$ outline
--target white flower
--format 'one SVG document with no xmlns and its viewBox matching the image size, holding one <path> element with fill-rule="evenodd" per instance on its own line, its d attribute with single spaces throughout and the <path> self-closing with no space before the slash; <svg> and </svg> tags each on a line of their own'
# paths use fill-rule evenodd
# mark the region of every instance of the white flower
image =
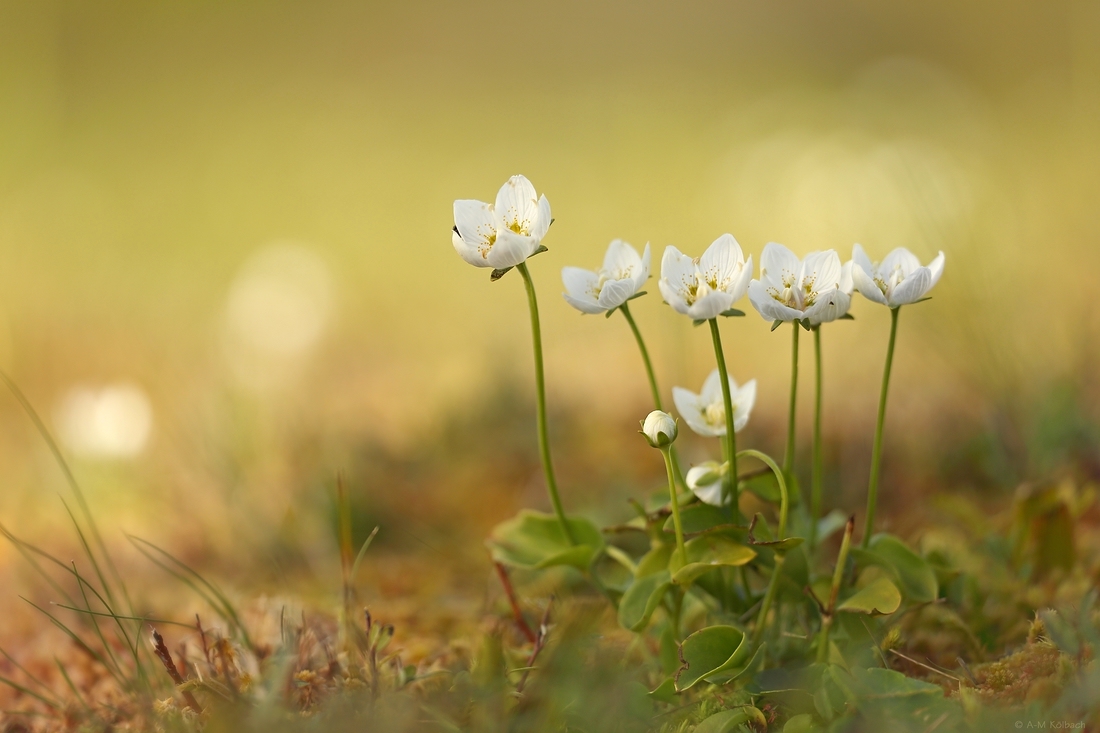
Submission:
<svg viewBox="0 0 1100 733">
<path fill-rule="evenodd" d="M 729 463 L 720 464 L 715 461 L 708 461 L 689 469 L 685 480 L 688 487 L 702 502 L 715 506 L 721 506 L 730 502 L 723 500 L 723 490 L 725 482 L 725 477 L 729 469 Z"/>
<path fill-rule="evenodd" d="M 678 312 L 698 320 L 708 320 L 716 317 L 730 308 L 732 304 L 744 296 L 753 269 L 751 256 L 745 261 L 741 248 L 731 234 L 724 234 L 711 244 L 700 258 L 693 260 L 671 245 L 667 247 L 662 259 L 661 278 L 658 283 L 663 299 Z"/>
<path fill-rule="evenodd" d="M 520 174 L 512 177 L 499 189 L 494 205 L 474 200 L 455 200 L 454 205 L 455 224 L 452 241 L 457 252 L 465 261 L 475 266 L 502 269 L 519 265 L 536 252 L 551 223 L 551 210 L 545 195 L 539 198 L 529 180 Z"/>
<path fill-rule="evenodd" d="M 663 448 L 669 446 L 676 438 L 678 434 L 678 427 L 674 418 L 670 414 L 654 409 L 642 423 L 642 432 L 651 446 L 657 448 Z"/>
<path fill-rule="evenodd" d="M 768 243 L 761 254 L 761 271 L 759 280 L 753 279 L 748 288 L 750 302 L 765 319 L 772 321 L 799 321 L 806 320 L 815 325 L 834 320 L 845 314 L 850 306 L 851 287 L 845 292 L 844 287 L 846 274 L 836 251 L 812 252 L 801 260 L 788 248 L 778 243 Z"/>
<path fill-rule="evenodd" d="M 923 298 L 940 279 L 944 265 L 944 252 L 940 252 L 930 264 L 922 267 L 916 256 L 904 248 L 898 248 L 889 253 L 881 263 L 872 263 L 860 245 L 853 246 L 853 262 L 852 277 L 855 288 L 865 297 L 874 302 L 885 305 L 892 309 L 918 301 Z"/>
<path fill-rule="evenodd" d="M 641 257 L 629 243 L 616 239 L 608 246 L 602 268 L 597 272 L 566 266 L 562 271 L 563 284 L 566 290 L 563 294 L 565 300 L 583 313 L 594 314 L 608 311 L 618 307 L 639 292 L 649 275 L 651 254 L 648 242 Z"/>
<path fill-rule="evenodd" d="M 718 437 L 727 435 L 724 402 L 719 373 L 716 368 L 707 378 L 699 395 L 680 387 L 673 387 L 673 400 L 677 410 L 693 431 L 700 435 L 708 437 Z M 752 379 L 739 388 L 733 378 L 729 377 L 731 400 L 734 413 L 734 430 L 739 431 L 746 425 L 755 402 L 756 392 L 756 382 Z"/>
</svg>

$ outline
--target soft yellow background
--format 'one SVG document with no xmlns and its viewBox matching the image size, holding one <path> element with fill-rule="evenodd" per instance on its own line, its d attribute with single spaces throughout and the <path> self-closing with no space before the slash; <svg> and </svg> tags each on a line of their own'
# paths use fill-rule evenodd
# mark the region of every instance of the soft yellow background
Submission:
<svg viewBox="0 0 1100 733">
<path fill-rule="evenodd" d="M 489 468 L 435 468 L 395 486 L 370 473 L 366 453 L 437 462 L 441 427 L 457 420 L 483 464 L 508 449 L 478 441 L 479 422 L 461 423 L 504 380 L 530 390 L 529 331 L 521 281 L 513 274 L 496 283 L 455 256 L 449 240 L 454 198 L 491 199 L 508 175 L 523 172 L 550 199 L 556 221 L 532 267 L 540 292 L 552 407 L 589 421 L 590 439 L 558 444 L 570 501 L 597 504 L 602 490 L 593 480 L 576 489 L 578 461 L 624 463 L 600 452 L 628 443 L 649 404 L 634 345 L 621 318 L 580 317 L 559 297 L 562 265 L 597 267 L 612 237 L 653 246 L 655 270 L 665 244 L 696 254 L 729 230 L 756 261 L 766 241 L 782 241 L 797 252 L 862 244 L 875 257 L 905 245 L 926 261 L 943 249 L 947 270 L 930 303 L 903 311 L 889 423 L 894 446 L 917 445 L 959 421 L 975 425 L 1030 404 L 1060 379 L 1076 380 L 1084 403 L 1095 399 L 1100 175 L 1100 12 L 1093 2 L 582 2 L 0 2 L 0 361 L 49 421 L 72 385 L 133 381 L 149 394 L 155 423 L 147 450 L 131 461 L 75 460 L 74 466 L 106 526 L 208 546 L 295 529 L 327 501 L 335 471 L 351 467 L 356 490 L 423 517 L 422 483 L 433 497 L 466 490 L 423 522 L 439 529 L 467 504 L 487 522 L 510 514 L 514 504 L 487 502 L 470 488 Z M 320 341 L 266 388 L 249 389 L 230 361 L 225 312 L 232 283 L 254 252 L 288 240 L 315 252 L 331 274 L 332 316 Z M 846 475 L 863 476 L 888 324 L 887 310 L 856 299 L 855 322 L 829 326 L 825 334 L 829 425 L 845 442 Z M 33 536 L 63 517 L 57 498 L 65 484 L 13 399 L 0 396 L 0 520 Z M 757 413 L 745 439 L 778 455 L 788 381 L 789 331 L 772 333 L 744 300 L 749 317 L 722 325 L 733 376 L 759 382 Z M 663 384 L 698 387 L 713 365 L 708 335 L 662 305 L 653 280 L 633 311 L 649 337 Z M 503 479 L 516 501 L 543 502 L 537 467 L 528 461 L 524 480 Z M 637 470 L 659 484 L 660 465 L 639 449 Z M 811 364 L 806 350 L 801 407 L 809 408 Z M 707 445 L 686 447 L 697 460 Z"/>
</svg>

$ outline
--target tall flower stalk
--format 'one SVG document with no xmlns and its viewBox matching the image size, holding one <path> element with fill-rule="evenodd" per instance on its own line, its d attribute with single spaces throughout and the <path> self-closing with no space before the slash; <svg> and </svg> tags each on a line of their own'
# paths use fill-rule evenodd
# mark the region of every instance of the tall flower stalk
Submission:
<svg viewBox="0 0 1100 733">
<path fill-rule="evenodd" d="M 891 312 L 891 327 L 880 395 L 868 487 L 866 522 L 861 544 L 864 549 L 868 547 L 873 530 L 879 484 L 882 449 L 882 437 L 889 383 L 895 346 L 899 313 L 902 306 L 923 301 L 942 276 L 944 265 L 944 255 L 942 251 L 926 266 L 921 266 L 917 257 L 904 248 L 895 248 L 880 262 L 872 262 L 860 245 L 856 244 L 853 248 L 851 275 L 854 286 L 868 300 L 888 307 Z"/>
<path fill-rule="evenodd" d="M 798 365 L 800 325 L 798 321 L 792 321 L 792 332 L 791 371 L 787 434 L 782 470 L 789 483 L 794 484 L 791 480 L 795 456 L 796 426 L 796 412 L 798 377 Z"/>
<path fill-rule="evenodd" d="M 639 349 L 645 368 L 655 410 L 663 411 L 663 407 L 659 389 L 650 357 L 642 335 L 631 313 L 627 302 L 623 302 L 619 308 L 630 327 Z M 677 485 L 684 490 L 688 490 L 681 471 L 676 448 L 672 446 L 670 450 L 670 458 Z"/>
<path fill-rule="evenodd" d="M 874 518 L 877 505 L 877 501 L 880 473 L 883 430 L 889 384 L 896 339 L 897 327 L 900 311 L 899 307 L 891 309 L 891 328 L 880 394 L 875 433 L 872 451 L 870 474 L 868 488 L 867 507 L 864 534 L 860 545 L 865 549 L 868 547 L 874 526 Z"/>
<path fill-rule="evenodd" d="M 818 526 L 821 514 L 823 461 L 822 443 L 823 378 L 822 369 L 821 336 L 821 329 L 820 325 L 813 329 L 814 339 L 815 373 L 815 395 L 813 429 L 811 484 L 811 523 L 809 531 L 809 544 L 811 548 L 816 547 Z"/>
<path fill-rule="evenodd" d="M 729 470 L 725 478 L 724 494 L 723 498 L 730 501 L 735 520 L 740 520 L 738 470 L 737 465 L 736 434 L 734 420 L 734 413 L 728 373 L 726 366 L 717 319 L 711 318 L 709 322 L 722 391 L 724 413 L 726 425 L 725 439 L 725 451 L 729 461 Z"/>
<path fill-rule="evenodd" d="M 537 406 L 537 418 L 539 449 L 547 487 L 553 509 L 561 526 L 563 534 L 571 544 L 576 545 L 576 540 L 567 521 L 558 490 L 549 444 L 546 406 L 545 385 L 540 323 L 537 300 L 534 284 L 525 262 L 516 266 L 524 281 L 528 300 L 531 322 L 535 367 Z"/>
</svg>

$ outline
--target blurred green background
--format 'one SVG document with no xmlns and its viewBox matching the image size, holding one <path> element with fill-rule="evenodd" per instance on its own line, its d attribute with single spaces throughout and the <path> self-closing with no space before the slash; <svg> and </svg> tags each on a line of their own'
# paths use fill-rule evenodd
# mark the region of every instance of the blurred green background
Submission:
<svg viewBox="0 0 1100 733">
<path fill-rule="evenodd" d="M 970 489 L 996 497 L 1022 480 L 1099 473 L 1096 436 L 1100 266 L 1100 6 L 1093 2 L 562 2 L 549 4 L 413 2 L 58 2 L 0 3 L 0 361 L 56 431 L 113 545 L 129 530 L 212 561 L 241 582 L 265 583 L 301 571 L 327 582 L 336 577 L 331 495 L 336 473 L 344 470 L 355 499 L 357 536 L 380 523 L 379 551 L 418 553 L 444 568 L 484 568 L 486 529 L 521 506 L 545 504 L 535 449 L 527 311 L 519 278 L 494 282 L 456 257 L 449 240 L 454 198 L 491 199 L 509 174 L 524 173 L 550 198 L 556 222 L 532 268 L 540 292 L 556 453 L 567 503 L 611 522 L 628 515 L 624 499 L 661 487 L 662 464 L 633 431 L 650 407 L 640 361 L 622 318 L 581 317 L 560 299 L 562 265 L 597 267 L 612 237 L 653 246 L 655 266 L 667 243 L 695 255 L 726 230 L 756 259 L 767 240 L 801 251 L 862 245 L 875 257 L 905 245 L 926 261 L 943 249 L 948 264 L 932 301 L 903 312 L 888 429 L 884 506 L 897 514 L 931 492 Z M 825 330 L 829 490 L 852 509 L 861 504 L 889 313 L 857 298 L 855 318 Z M 63 478 L 15 400 L 0 398 L 0 521 L 39 542 L 61 542 Z M 780 455 L 789 365 L 789 332 L 775 332 L 743 302 L 749 316 L 722 324 L 734 378 L 759 380 L 758 407 L 740 442 Z M 697 389 L 713 366 L 708 336 L 661 304 L 654 280 L 635 308 L 667 394 L 674 383 Z M 812 362 L 804 350 L 800 420 L 808 428 Z M 683 454 L 698 462 L 717 446 L 688 439 Z"/>
</svg>

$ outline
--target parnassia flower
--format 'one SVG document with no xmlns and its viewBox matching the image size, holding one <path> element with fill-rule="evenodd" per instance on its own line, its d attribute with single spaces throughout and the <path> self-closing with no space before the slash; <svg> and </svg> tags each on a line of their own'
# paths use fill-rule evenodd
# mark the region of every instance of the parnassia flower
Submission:
<svg viewBox="0 0 1100 733">
<path fill-rule="evenodd" d="M 522 175 L 514 175 L 499 190 L 494 205 L 474 200 L 455 200 L 454 205 L 454 227 L 452 241 L 457 252 L 465 261 L 475 266 L 501 269 L 519 265 L 536 252 L 551 223 L 550 206 L 545 196 L 539 197 L 530 181 Z"/>
<path fill-rule="evenodd" d="M 719 463 L 715 461 L 708 461 L 689 469 L 685 480 L 688 487 L 702 502 L 715 506 L 721 506 L 730 502 L 723 500 L 724 481 L 729 469 L 729 463 Z"/>
<path fill-rule="evenodd" d="M 611 242 L 606 252 L 602 268 L 596 272 L 575 267 L 565 267 L 562 271 L 562 279 L 566 291 L 562 295 L 568 303 L 583 313 L 590 314 L 602 313 L 617 308 L 639 292 L 649 275 L 651 254 L 648 242 L 641 257 L 630 243 L 617 239 Z"/>
<path fill-rule="evenodd" d="M 904 248 L 897 248 L 890 252 L 881 263 L 872 263 L 860 245 L 853 246 L 853 260 L 852 279 L 855 287 L 865 297 L 874 302 L 885 305 L 892 309 L 921 300 L 937 283 L 942 275 L 944 264 L 944 254 L 941 250 L 928 266 L 921 266 L 917 257 Z"/>
<path fill-rule="evenodd" d="M 762 252 L 760 279 L 753 279 L 748 288 L 750 303 L 768 321 L 806 321 L 815 325 L 834 320 L 844 315 L 849 310 L 852 290 L 849 279 L 851 268 L 845 270 L 836 251 L 813 252 L 800 260 L 790 249 L 779 243 L 768 243 Z"/>
<path fill-rule="evenodd" d="M 659 410 L 653 410 L 642 423 L 642 433 L 651 446 L 657 448 L 666 448 L 675 440 L 678 434 L 678 427 L 675 419 L 669 414 Z"/>
<path fill-rule="evenodd" d="M 703 385 L 701 393 L 697 394 L 680 387 L 673 387 L 673 400 L 677 410 L 693 431 L 700 435 L 708 437 L 718 437 L 726 435 L 725 409 L 719 372 L 716 368 L 707 378 Z M 729 382 L 734 418 L 734 431 L 740 431 L 747 423 L 755 402 L 756 392 L 756 383 L 754 379 L 739 387 L 731 376 Z"/>
<path fill-rule="evenodd" d="M 732 235 L 727 233 L 721 236 L 710 245 L 700 258 L 694 260 L 681 252 L 675 246 L 667 246 L 662 259 L 661 278 L 658 283 L 663 299 L 678 312 L 698 320 L 707 320 L 715 318 L 728 309 L 745 294 L 753 269 L 751 255 L 746 262 L 740 247 Z"/>
</svg>

